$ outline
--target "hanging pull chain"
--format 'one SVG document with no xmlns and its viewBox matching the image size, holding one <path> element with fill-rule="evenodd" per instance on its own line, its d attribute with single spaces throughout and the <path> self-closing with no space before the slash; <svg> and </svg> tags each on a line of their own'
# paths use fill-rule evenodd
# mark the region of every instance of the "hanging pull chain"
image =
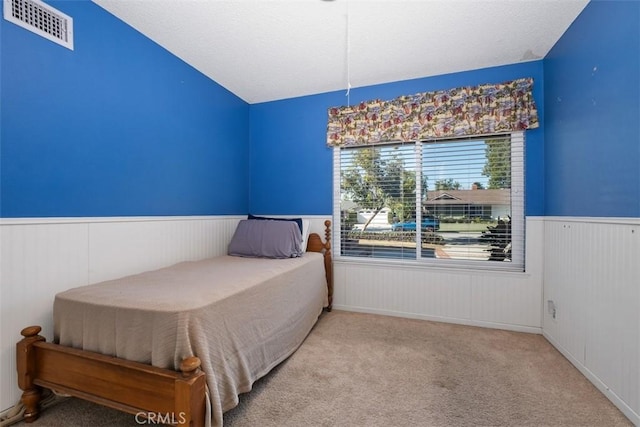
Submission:
<svg viewBox="0 0 640 427">
<path fill-rule="evenodd" d="M 346 58 L 347 80 L 347 88 L 345 96 L 347 97 L 347 105 L 350 106 L 350 91 L 351 87 L 350 76 L 350 52 L 351 54 L 350 45 L 350 16 L 349 0 L 346 0 Z"/>
</svg>

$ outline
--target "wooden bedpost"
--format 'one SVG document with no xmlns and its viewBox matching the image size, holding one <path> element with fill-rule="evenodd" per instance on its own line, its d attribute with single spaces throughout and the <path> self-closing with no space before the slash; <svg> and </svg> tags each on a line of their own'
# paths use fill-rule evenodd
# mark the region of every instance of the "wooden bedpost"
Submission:
<svg viewBox="0 0 640 427">
<path fill-rule="evenodd" d="M 45 338 L 39 335 L 41 328 L 40 326 L 30 326 L 22 329 L 21 334 L 24 338 L 16 344 L 16 363 L 18 378 L 18 384 L 23 393 L 21 399 L 21 403 L 25 406 L 24 419 L 25 423 L 30 423 L 36 420 L 39 415 L 39 405 L 41 397 L 41 388 L 35 385 L 33 381 L 36 375 L 36 367 L 35 350 L 32 345 L 37 342 L 44 342 Z"/>
<path fill-rule="evenodd" d="M 182 378 L 176 381 L 176 398 L 175 405 L 176 411 L 175 418 L 180 426 L 201 427 L 205 425 L 206 411 L 205 392 L 206 384 L 204 372 L 200 369 L 201 361 L 198 357 L 190 357 L 183 360 L 180 365 L 180 370 L 182 374 Z"/>
<path fill-rule="evenodd" d="M 327 219 L 324 223 L 325 227 L 325 241 L 323 242 L 321 237 L 316 233 L 310 233 L 307 245 L 307 250 L 314 252 L 323 253 L 324 257 L 324 264 L 327 284 L 328 302 L 327 311 L 331 311 L 332 307 L 333 293 L 333 272 L 332 265 L 331 242 L 330 244 L 331 236 L 331 221 Z"/>
<path fill-rule="evenodd" d="M 325 227 L 325 245 L 324 259 L 326 276 L 328 287 L 328 304 L 327 311 L 332 311 L 333 289 L 333 276 L 332 265 L 331 242 L 331 221 L 327 219 L 324 223 Z"/>
</svg>

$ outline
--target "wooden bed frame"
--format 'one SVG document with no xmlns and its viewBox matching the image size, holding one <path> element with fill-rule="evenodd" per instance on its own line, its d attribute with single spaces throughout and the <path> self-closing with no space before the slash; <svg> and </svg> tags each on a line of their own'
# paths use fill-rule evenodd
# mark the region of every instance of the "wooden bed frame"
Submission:
<svg viewBox="0 0 640 427">
<path fill-rule="evenodd" d="M 165 424 L 176 424 L 182 426 L 204 426 L 206 414 L 206 387 L 205 374 L 200 368 L 201 360 L 197 357 L 190 357 L 182 361 L 179 371 L 159 368 L 149 365 L 46 342 L 44 337 L 40 336 L 41 326 L 30 326 L 21 331 L 23 339 L 17 343 L 16 363 L 18 374 L 18 384 L 23 393 L 20 401 L 25 406 L 24 421 L 30 423 L 39 418 L 42 387 L 89 401 Z M 310 233 L 307 247 L 308 251 L 324 253 L 324 261 L 328 290 L 328 312 L 332 309 L 333 281 L 330 236 L 330 223 L 328 219 L 325 223 L 325 243 L 317 233 Z"/>
</svg>

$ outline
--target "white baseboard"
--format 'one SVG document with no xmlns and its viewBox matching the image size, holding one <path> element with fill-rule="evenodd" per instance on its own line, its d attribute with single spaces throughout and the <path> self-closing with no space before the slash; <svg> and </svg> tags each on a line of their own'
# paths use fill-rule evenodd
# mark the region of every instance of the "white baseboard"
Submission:
<svg viewBox="0 0 640 427">
<path fill-rule="evenodd" d="M 337 304 L 333 304 L 333 309 L 354 312 L 384 315 L 398 317 L 438 322 L 456 324 L 468 326 L 481 327 L 493 329 L 498 329 L 518 332 L 538 334 L 542 334 L 542 329 L 537 327 L 523 326 L 508 324 L 481 321 L 437 316 L 427 315 L 386 310 L 373 309 L 365 307 L 356 307 Z"/>
<path fill-rule="evenodd" d="M 640 414 L 634 412 L 632 408 L 628 405 L 609 387 L 604 383 L 592 372 L 581 363 L 568 351 L 559 344 L 555 339 L 545 332 L 543 330 L 543 336 L 566 358 L 602 393 L 636 426 L 640 426 Z"/>
</svg>

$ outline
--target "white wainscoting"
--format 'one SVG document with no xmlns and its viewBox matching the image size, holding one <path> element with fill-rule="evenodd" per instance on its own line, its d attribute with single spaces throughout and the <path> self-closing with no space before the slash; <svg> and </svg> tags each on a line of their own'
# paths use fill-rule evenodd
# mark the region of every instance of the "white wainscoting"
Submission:
<svg viewBox="0 0 640 427">
<path fill-rule="evenodd" d="M 363 262 L 335 261 L 334 266 L 335 283 L 334 308 L 339 309 L 375 313 L 529 332 L 541 333 L 542 321 L 541 305 L 542 301 L 542 272 L 544 221 L 539 217 L 528 217 L 526 221 L 526 273 L 496 271 L 464 270 L 417 267 L 406 267 L 390 264 L 383 265 Z"/>
<path fill-rule="evenodd" d="M 62 218 L 0 219 L 0 379 L 0 411 L 17 403 L 21 393 L 17 386 L 15 359 L 15 344 L 21 337 L 19 331 L 28 325 L 42 325 L 42 335 L 51 340 L 53 336 L 52 309 L 55 293 L 71 288 L 99 282 L 166 266 L 182 261 L 200 259 L 225 254 L 238 222 L 246 216 L 197 216 L 189 217 Z M 324 221 L 331 218 L 324 216 L 303 216 L 310 220 L 310 232 L 315 232 L 325 239 Z"/>
<path fill-rule="evenodd" d="M 544 288 L 543 335 L 588 378 L 636 425 L 640 425 L 640 219 L 547 217 L 545 221 Z M 547 302 L 552 300 L 555 307 L 555 318 Z"/>
<path fill-rule="evenodd" d="M 527 222 L 526 273 L 490 272 L 464 272 L 448 269 L 422 269 L 335 262 L 334 308 L 541 333 L 555 346 L 638 426 L 640 409 L 640 219 L 529 218 Z M 184 260 L 193 260 L 223 254 L 241 216 L 202 217 L 0 219 L 0 344 L 0 409 L 8 408 L 19 399 L 15 370 L 15 344 L 23 327 L 33 324 L 42 325 L 44 337 L 52 338 L 52 303 L 55 292 L 160 267 Z M 324 221 L 330 217 L 311 216 L 311 231 L 324 236 Z M 546 300 L 554 300 L 556 307 L 556 319 L 547 310 Z"/>
<path fill-rule="evenodd" d="M 0 398 L 0 409 L 5 409 L 17 403 L 21 393 L 17 386 L 15 359 L 15 344 L 21 337 L 19 333 L 22 328 L 31 325 L 43 325 L 43 335 L 50 341 L 53 335 L 52 313 L 53 299 L 56 293 L 67 289 L 170 265 L 181 261 L 201 259 L 226 253 L 227 246 L 241 217 L 224 216 L 220 217 L 158 217 L 3 219 L 0 223 L 0 305 L 1 309 Z"/>
</svg>

